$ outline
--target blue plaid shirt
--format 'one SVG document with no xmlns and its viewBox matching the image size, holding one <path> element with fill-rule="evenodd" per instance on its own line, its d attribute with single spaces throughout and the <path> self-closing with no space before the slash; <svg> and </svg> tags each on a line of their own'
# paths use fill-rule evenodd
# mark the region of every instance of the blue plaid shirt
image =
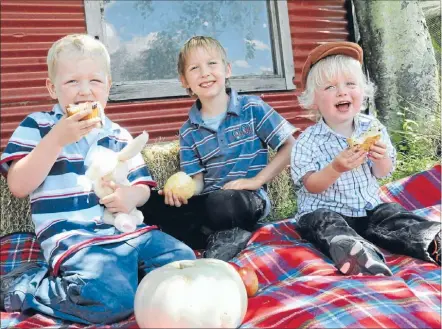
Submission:
<svg viewBox="0 0 442 329">
<path fill-rule="evenodd" d="M 348 147 L 347 138 L 333 131 L 321 118 L 318 123 L 306 129 L 299 137 L 292 148 L 291 159 L 291 173 L 297 193 L 298 210 L 295 219 L 320 208 L 326 208 L 347 216 L 358 217 L 366 216 L 366 210 L 372 209 L 381 203 L 378 193 L 379 185 L 371 170 L 373 164 L 370 159 L 357 168 L 344 173 L 327 189 L 321 193 L 314 194 L 307 191 L 303 184 L 302 178 L 309 172 L 316 172 L 321 170 L 325 167 L 341 152 Z M 374 118 L 360 113 L 355 119 L 355 129 L 354 136 L 358 137 L 368 130 Z M 396 152 L 391 142 L 386 127 L 379 123 L 382 135 L 381 139 L 387 146 L 388 156 L 393 160 L 393 169 L 396 161 Z"/>
<path fill-rule="evenodd" d="M 180 155 L 181 169 L 191 176 L 203 171 L 204 183 L 203 194 L 222 188 L 227 182 L 241 178 L 253 178 L 268 164 L 268 145 L 276 151 L 296 129 L 270 106 L 257 96 L 243 95 L 238 95 L 234 89 L 228 91 L 230 98 L 225 118 L 220 122 L 217 132 L 204 123 L 200 111 L 201 105 L 198 100 L 190 110 L 188 119 L 180 129 Z M 269 210 L 269 201 L 265 191 L 262 188 L 259 192 L 267 202 L 266 214 Z"/>
</svg>

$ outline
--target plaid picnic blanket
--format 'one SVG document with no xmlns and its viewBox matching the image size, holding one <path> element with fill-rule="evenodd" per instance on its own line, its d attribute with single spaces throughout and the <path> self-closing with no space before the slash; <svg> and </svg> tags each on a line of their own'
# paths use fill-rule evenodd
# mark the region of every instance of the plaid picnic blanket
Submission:
<svg viewBox="0 0 442 329">
<path fill-rule="evenodd" d="M 385 252 L 387 262 L 394 275 L 390 277 L 368 276 L 342 276 L 328 258 L 300 238 L 293 225 L 291 219 L 266 225 L 255 232 L 247 248 L 233 261 L 239 265 L 248 265 L 254 268 L 259 277 L 259 290 L 257 295 L 249 299 L 248 311 L 241 327 L 248 328 L 264 327 L 293 328 L 441 328 L 441 268 L 433 264 L 408 257 Z M 441 166 L 437 165 L 432 169 L 387 185 L 382 188 L 381 194 L 383 201 L 394 201 L 432 220 L 440 221 L 441 185 Z M 24 233 L 17 233 L 1 238 L 0 243 L 0 274 L 5 274 L 19 264 L 29 261 L 44 261 L 34 234 Z M 97 327 L 70 323 L 39 314 L 2 313 L 1 312 L 1 328 L 95 328 Z M 138 328 L 133 315 L 128 319 L 102 328 Z"/>
</svg>

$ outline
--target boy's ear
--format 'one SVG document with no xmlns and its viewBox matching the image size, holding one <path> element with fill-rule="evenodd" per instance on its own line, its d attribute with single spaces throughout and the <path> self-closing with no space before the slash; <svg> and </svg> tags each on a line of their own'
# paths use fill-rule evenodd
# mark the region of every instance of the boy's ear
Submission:
<svg viewBox="0 0 442 329">
<path fill-rule="evenodd" d="M 112 84 L 112 79 L 110 78 L 108 78 L 108 90 L 107 91 L 109 95 L 110 91 Z"/>
<path fill-rule="evenodd" d="M 55 86 L 50 79 L 51 78 L 46 78 L 46 86 L 49 93 L 52 99 L 57 99 L 56 90 L 55 91 Z"/>
<path fill-rule="evenodd" d="M 232 64 L 228 63 L 226 65 L 226 78 L 230 78 L 231 76 L 232 71 L 231 69 L 231 65 Z"/>
<path fill-rule="evenodd" d="M 187 81 L 184 76 L 180 75 L 179 78 L 183 88 L 189 88 L 189 85 L 188 85 Z"/>
</svg>

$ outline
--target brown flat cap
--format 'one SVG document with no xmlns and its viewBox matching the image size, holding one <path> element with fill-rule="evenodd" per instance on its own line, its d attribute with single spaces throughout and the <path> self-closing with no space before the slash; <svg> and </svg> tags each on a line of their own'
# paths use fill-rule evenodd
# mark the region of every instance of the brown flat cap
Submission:
<svg viewBox="0 0 442 329">
<path fill-rule="evenodd" d="M 342 42 L 329 42 L 318 46 L 310 52 L 305 62 L 302 70 L 301 81 L 301 87 L 305 89 L 308 74 L 312 66 L 322 59 L 328 56 L 333 55 L 345 55 L 353 58 L 357 60 L 362 64 L 363 60 L 363 51 L 361 47 L 356 43 L 350 42 L 340 41 Z"/>
</svg>

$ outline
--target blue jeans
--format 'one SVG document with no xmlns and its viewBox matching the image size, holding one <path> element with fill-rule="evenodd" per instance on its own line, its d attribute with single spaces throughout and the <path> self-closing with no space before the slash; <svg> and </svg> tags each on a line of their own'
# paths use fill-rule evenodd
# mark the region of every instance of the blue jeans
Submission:
<svg viewBox="0 0 442 329">
<path fill-rule="evenodd" d="M 51 275 L 48 265 L 33 269 L 22 275 L 9 291 L 5 299 L 5 307 L 7 311 L 19 311 L 36 310 L 45 314 L 66 320 L 88 324 L 100 324 L 113 323 L 129 316 L 133 313 L 135 293 L 139 282 L 143 276 L 154 269 L 171 262 L 186 259 L 195 259 L 195 254 L 189 247 L 172 237 L 158 230 L 152 230 L 138 237 L 122 242 L 110 244 L 91 246 L 80 250 L 65 260 L 60 268 L 60 275 L 55 277 Z"/>
<path fill-rule="evenodd" d="M 367 211 L 367 217 L 348 217 L 327 209 L 318 209 L 311 213 L 305 215 L 300 218 L 297 223 L 297 230 L 301 234 L 302 238 L 312 243 L 326 255 L 330 257 L 330 243 L 333 238 L 338 235 L 344 235 L 357 240 L 364 240 L 371 245 L 373 249 L 380 253 L 376 246 L 383 248 L 394 253 L 406 255 L 427 261 L 434 262 L 429 254 L 428 249 L 432 241 L 441 229 L 441 222 L 429 221 L 406 210 L 400 205 L 396 203 L 383 203 L 371 210 Z"/>
</svg>

